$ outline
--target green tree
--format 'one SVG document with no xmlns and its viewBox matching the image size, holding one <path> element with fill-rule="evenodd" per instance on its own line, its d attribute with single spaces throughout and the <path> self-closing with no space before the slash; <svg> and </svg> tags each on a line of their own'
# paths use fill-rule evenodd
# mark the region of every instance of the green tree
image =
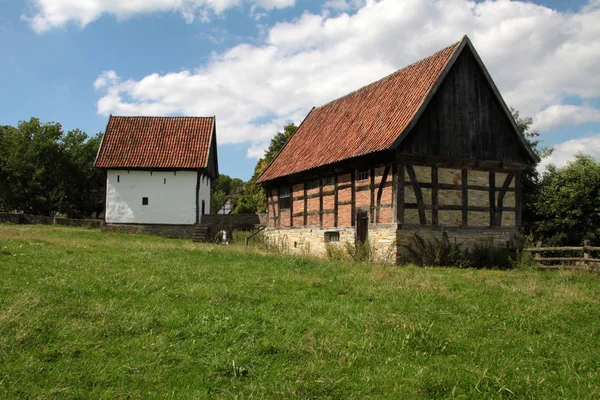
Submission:
<svg viewBox="0 0 600 400">
<path fill-rule="evenodd" d="M 211 193 L 211 211 L 214 215 L 220 210 L 227 200 L 230 200 L 233 209 L 237 205 L 242 194 L 244 183 L 240 178 L 232 178 L 229 176 L 221 173 L 218 178 L 214 181 Z"/>
<path fill-rule="evenodd" d="M 59 123 L 42 123 L 36 117 L 29 120 L 20 122 L 17 127 L 3 127 L 0 150 L 0 183 L 2 187 L 0 194 L 0 207 L 5 210 L 19 210 L 31 214 L 52 215 L 58 212 L 66 213 L 70 216 L 77 217 L 85 216 L 92 212 L 101 210 L 104 197 L 103 189 L 104 181 L 102 173 L 94 168 L 94 161 L 102 136 L 90 138 L 83 132 L 78 130 L 70 131 L 65 135 Z"/>
<path fill-rule="evenodd" d="M 589 155 L 578 154 L 575 159 L 562 168 L 550 165 L 542 176 L 538 197 L 535 204 L 540 217 L 535 227 L 536 235 L 551 245 L 581 245 L 584 240 L 588 239 L 595 243 L 600 243 L 600 163 L 596 161 Z"/>
<path fill-rule="evenodd" d="M 256 183 L 257 178 L 262 174 L 275 158 L 298 128 L 294 123 L 288 123 L 284 128 L 282 132 L 278 132 L 272 139 L 264 155 L 257 163 L 252 178 L 246 183 L 243 194 L 234 212 L 237 213 L 261 213 L 266 212 L 266 198 L 265 193 L 261 185 Z"/>
<path fill-rule="evenodd" d="M 536 202 L 539 196 L 540 180 L 540 175 L 537 169 L 537 163 L 526 168 L 522 176 L 522 224 L 525 232 L 532 233 L 535 223 L 539 220 L 540 216 L 537 212 Z M 533 151 L 540 159 L 545 158 L 552 154 L 553 149 L 549 147 L 541 145 L 540 135 L 538 130 L 532 129 L 533 121 L 531 117 L 521 117 L 519 112 L 511 107 L 511 111 L 518 127 Z"/>
</svg>

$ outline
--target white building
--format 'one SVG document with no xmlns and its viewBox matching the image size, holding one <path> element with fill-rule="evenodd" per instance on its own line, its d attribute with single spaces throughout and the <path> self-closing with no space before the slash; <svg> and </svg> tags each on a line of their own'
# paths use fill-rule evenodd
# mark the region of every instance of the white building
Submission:
<svg viewBox="0 0 600 400">
<path fill-rule="evenodd" d="M 111 116 L 96 160 L 96 167 L 106 169 L 106 187 L 105 220 L 106 224 L 119 224 L 192 225 L 202 223 L 202 215 L 210 213 L 211 181 L 218 176 L 218 168 L 215 117 L 117 117 Z"/>
</svg>

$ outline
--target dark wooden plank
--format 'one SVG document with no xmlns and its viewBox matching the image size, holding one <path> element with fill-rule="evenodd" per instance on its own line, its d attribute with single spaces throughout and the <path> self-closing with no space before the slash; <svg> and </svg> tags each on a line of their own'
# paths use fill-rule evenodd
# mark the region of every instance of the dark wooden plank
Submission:
<svg viewBox="0 0 600 400">
<path fill-rule="evenodd" d="M 291 186 L 290 189 L 290 227 L 293 227 L 293 207 L 294 203 L 293 198 L 293 186 Z"/>
<path fill-rule="evenodd" d="M 319 179 L 319 207 L 320 223 L 320 227 L 323 227 L 323 180 L 321 179 Z"/>
<path fill-rule="evenodd" d="M 468 170 L 463 168 L 461 172 L 462 172 L 461 176 L 462 196 L 462 226 L 467 228 L 468 224 Z"/>
<path fill-rule="evenodd" d="M 522 226 L 522 173 L 518 172 L 515 176 L 516 181 L 515 182 L 515 209 L 516 207 L 515 221 L 516 227 L 519 228 Z"/>
<path fill-rule="evenodd" d="M 304 218 L 303 225 L 306 226 L 307 224 L 307 211 L 308 213 L 307 206 L 307 182 L 304 182 Z"/>
<path fill-rule="evenodd" d="M 387 180 L 390 170 L 390 166 L 386 166 L 378 189 L 376 207 L 376 213 L 375 222 L 378 223 L 380 222 L 380 209 L 383 190 L 387 182 Z"/>
<path fill-rule="evenodd" d="M 438 183 L 438 169 L 435 165 L 431 167 L 432 192 L 432 225 L 438 225 L 438 188 L 439 190 Z"/>
<path fill-rule="evenodd" d="M 334 227 L 338 227 L 338 181 L 338 177 L 336 174 L 334 177 Z"/>
<path fill-rule="evenodd" d="M 419 183 L 417 180 L 416 175 L 414 169 L 412 165 L 406 165 L 406 169 L 411 181 L 412 186 L 414 191 L 418 206 L 418 211 L 420 223 L 423 225 L 427 225 L 423 196 L 422 191 Z"/>
<path fill-rule="evenodd" d="M 501 226 L 502 224 L 503 205 L 503 201 L 511 182 L 515 175 L 513 173 L 509 173 L 506 178 L 498 194 L 498 202 L 496 212 L 496 226 Z"/>
<path fill-rule="evenodd" d="M 399 164 L 397 168 L 398 169 L 398 173 L 397 198 L 397 202 L 396 206 L 397 210 L 397 216 L 396 221 L 399 225 L 404 223 L 404 209 L 405 199 L 404 192 L 405 170 L 405 164 Z"/>
<path fill-rule="evenodd" d="M 445 211 L 462 211 L 464 206 L 460 205 L 438 205 L 438 210 Z M 473 206 L 469 206 L 466 211 L 477 212 L 490 212 L 490 207 Z M 419 209 L 419 204 L 415 203 L 405 203 L 405 209 Z M 428 204 L 424 204 L 423 207 L 426 210 L 433 210 L 433 205 Z M 505 207 L 504 210 L 507 211 L 515 211 L 515 208 L 511 207 Z"/>
<path fill-rule="evenodd" d="M 392 211 L 392 223 L 397 223 L 397 195 L 398 179 L 397 164 L 395 161 L 392 165 L 392 201 L 391 205 Z"/>
<path fill-rule="evenodd" d="M 353 170 L 351 174 L 351 206 L 352 204 L 351 213 L 351 226 L 355 226 L 356 218 L 356 194 L 355 187 L 356 181 L 355 183 L 356 175 L 356 170 Z"/>
<path fill-rule="evenodd" d="M 375 170 L 372 166 L 369 171 L 370 179 L 370 209 L 369 220 L 372 224 L 375 220 Z"/>
<path fill-rule="evenodd" d="M 462 190 L 462 185 L 448 184 L 438 183 L 438 190 Z M 469 185 L 467 187 L 468 190 L 483 191 L 489 191 L 489 186 Z M 421 182 L 420 185 L 422 189 L 433 189 L 433 183 Z M 512 192 L 516 190 L 513 188 L 508 188 L 506 192 Z M 404 183 L 410 185 L 410 181 Z M 506 171 L 501 171 L 504 172 Z"/>
<path fill-rule="evenodd" d="M 490 226 L 496 226 L 496 221 L 495 217 L 496 211 L 495 184 L 495 172 L 490 170 L 489 175 L 489 192 L 490 214 Z"/>
<path fill-rule="evenodd" d="M 339 207 L 340 206 L 351 205 L 353 204 L 352 200 L 348 200 L 346 201 L 342 201 L 338 202 Z"/>
</svg>

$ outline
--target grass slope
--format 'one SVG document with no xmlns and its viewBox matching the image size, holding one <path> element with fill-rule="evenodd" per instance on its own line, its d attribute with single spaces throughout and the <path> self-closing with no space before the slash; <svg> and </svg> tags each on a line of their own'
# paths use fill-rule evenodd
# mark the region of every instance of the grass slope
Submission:
<svg viewBox="0 0 600 400">
<path fill-rule="evenodd" d="M 260 398 L 598 398 L 600 394 L 600 287 L 597 275 L 570 272 L 502 271 L 428 269 L 329 262 L 265 254 L 239 247 L 214 246 L 137 235 L 109 234 L 77 228 L 0 225 L 0 300 L 0 398 Z"/>
</svg>

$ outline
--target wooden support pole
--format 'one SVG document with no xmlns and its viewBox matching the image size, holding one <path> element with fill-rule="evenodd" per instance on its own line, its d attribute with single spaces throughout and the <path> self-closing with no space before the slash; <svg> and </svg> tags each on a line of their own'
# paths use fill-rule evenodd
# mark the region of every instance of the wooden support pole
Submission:
<svg viewBox="0 0 600 400">
<path fill-rule="evenodd" d="M 405 171 L 405 165 L 400 163 L 397 167 L 398 174 L 397 172 L 397 224 L 404 224 L 404 217 L 405 197 L 404 193 Z"/>
<path fill-rule="evenodd" d="M 522 223 L 522 172 L 518 172 L 515 176 L 515 209 L 516 207 L 515 223 L 517 228 L 521 227 Z"/>
<path fill-rule="evenodd" d="M 370 177 L 370 212 L 369 219 L 372 224 L 375 220 L 375 169 L 371 168 L 369 173 Z"/>
<path fill-rule="evenodd" d="M 319 211 L 320 227 L 323 227 L 323 181 L 320 177 L 318 181 L 319 187 Z"/>
<path fill-rule="evenodd" d="M 306 226 L 307 224 L 307 211 L 308 213 L 307 206 L 307 182 L 304 182 L 304 193 L 303 197 L 304 207 L 304 218 L 303 225 Z"/>
<path fill-rule="evenodd" d="M 496 225 L 496 207 L 495 184 L 495 172 L 490 170 L 489 175 L 489 193 L 490 215 L 490 226 L 492 227 Z"/>
<path fill-rule="evenodd" d="M 392 208 L 392 223 L 398 223 L 397 211 L 397 207 L 398 201 L 397 203 L 398 195 L 397 191 L 398 189 L 398 171 L 397 164 L 395 161 L 392 165 L 392 204 L 391 202 Z"/>
<path fill-rule="evenodd" d="M 438 195 L 439 191 L 438 178 L 438 168 L 435 164 L 431 168 L 432 192 L 431 191 L 432 197 L 432 225 L 438 225 L 438 199 L 439 199 Z"/>
<path fill-rule="evenodd" d="M 411 181 L 412 186 L 414 191 L 417 202 L 419 218 L 421 226 L 427 224 L 424 201 L 422 191 L 419 183 L 416 176 L 414 169 L 412 165 L 407 165 L 406 168 Z"/>
<path fill-rule="evenodd" d="M 467 228 L 468 224 L 468 203 L 469 205 L 468 198 L 468 170 L 463 168 L 462 171 L 462 226 Z"/>
<path fill-rule="evenodd" d="M 290 210 L 289 208 L 290 214 L 290 222 L 289 226 L 292 227 L 293 227 L 293 197 L 294 199 L 293 184 L 290 188 Z"/>
<path fill-rule="evenodd" d="M 351 225 L 355 227 L 356 219 L 356 186 L 355 182 L 356 176 L 356 170 L 353 170 L 351 174 Z"/>
<path fill-rule="evenodd" d="M 591 258 L 591 254 L 590 253 L 586 248 L 591 246 L 591 241 L 589 240 L 584 240 L 583 245 L 584 247 L 583 256 L 585 259 L 589 259 Z"/>
<path fill-rule="evenodd" d="M 334 227 L 338 227 L 338 177 L 336 174 L 334 177 Z"/>
</svg>

